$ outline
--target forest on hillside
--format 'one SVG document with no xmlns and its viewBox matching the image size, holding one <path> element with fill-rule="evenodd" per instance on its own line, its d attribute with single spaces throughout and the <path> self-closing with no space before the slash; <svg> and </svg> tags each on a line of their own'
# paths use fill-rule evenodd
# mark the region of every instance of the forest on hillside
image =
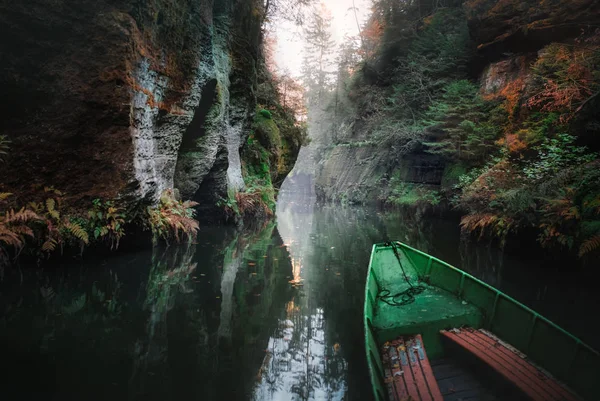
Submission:
<svg viewBox="0 0 600 401">
<path fill-rule="evenodd" d="M 302 81 L 307 89 L 308 124 L 319 164 L 317 190 L 321 198 L 346 203 L 381 203 L 393 207 L 415 207 L 452 210 L 462 213 L 462 229 L 478 238 L 495 237 L 503 241 L 511 235 L 535 235 L 542 246 L 590 257 L 600 248 L 600 113 L 600 33 L 598 7 L 594 2 L 482 0 L 460 1 L 408 1 L 374 0 L 371 16 L 356 37 L 348 37 L 339 49 L 334 47 L 330 29 L 331 17 L 320 11 L 309 16 L 306 31 L 309 58 L 305 60 Z"/>
</svg>

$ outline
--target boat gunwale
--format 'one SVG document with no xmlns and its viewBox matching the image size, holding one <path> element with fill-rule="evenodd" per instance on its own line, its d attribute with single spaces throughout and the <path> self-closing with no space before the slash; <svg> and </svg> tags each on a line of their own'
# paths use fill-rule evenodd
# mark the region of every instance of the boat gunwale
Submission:
<svg viewBox="0 0 600 401">
<path fill-rule="evenodd" d="M 411 247 L 398 241 L 395 242 L 402 247 L 406 248 L 441 264 L 463 275 L 463 276 L 471 279 L 477 283 L 491 290 L 495 291 L 498 295 L 503 297 L 517 306 L 532 314 L 538 319 L 543 321 L 567 336 L 576 342 L 578 346 L 581 346 L 599 357 L 600 353 L 577 337 L 534 310 L 494 287 L 488 284 L 466 272 L 447 263 L 433 256 Z M 383 248 L 392 248 L 389 246 L 383 246 Z M 460 295 L 456 294 L 455 295 L 460 298 Z"/>
<path fill-rule="evenodd" d="M 365 351 L 372 389 L 376 400 L 380 400 L 377 394 L 377 380 L 383 381 L 383 377 L 379 377 L 372 362 L 369 354 L 370 350 L 369 339 L 369 334 L 374 336 L 374 333 L 369 333 L 370 329 L 368 322 L 367 312 L 369 292 L 369 286 L 372 275 L 372 267 L 374 256 L 379 245 L 380 244 L 374 244 L 371 253 L 367 273 L 367 278 L 365 288 L 365 298 L 363 308 L 363 316 Z M 380 357 L 378 348 L 376 351 L 376 357 Z M 374 338 L 376 345 L 378 341 Z"/>
</svg>

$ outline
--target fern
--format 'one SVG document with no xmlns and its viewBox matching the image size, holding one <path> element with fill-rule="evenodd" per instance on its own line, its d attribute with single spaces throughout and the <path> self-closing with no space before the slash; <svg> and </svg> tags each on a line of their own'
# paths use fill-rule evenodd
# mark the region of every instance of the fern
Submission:
<svg viewBox="0 0 600 401">
<path fill-rule="evenodd" d="M 12 247 L 16 249 L 21 249 L 23 246 L 23 241 L 22 237 L 15 233 L 13 231 L 2 225 L 0 225 L 0 243 L 3 243 L 8 246 Z"/>
<path fill-rule="evenodd" d="M 181 242 L 185 237 L 189 240 L 194 239 L 199 228 L 198 222 L 194 219 L 195 215 L 194 208 L 198 203 L 190 201 L 183 202 L 176 200 L 172 190 L 167 190 L 161 195 L 159 208 L 148 208 L 148 223 L 153 233 L 154 242 L 161 239 L 168 243 L 171 238 L 174 238 L 176 242 Z"/>
<path fill-rule="evenodd" d="M 14 194 L 10 193 L 0 193 L 0 201 L 3 201 L 7 199 Z"/>
<path fill-rule="evenodd" d="M 68 305 L 62 307 L 62 312 L 68 315 L 71 315 L 76 313 L 80 311 L 85 307 L 87 299 L 87 295 L 85 293 L 80 296 L 76 298 Z"/>
<path fill-rule="evenodd" d="M 587 240 L 580 246 L 579 255 L 581 257 L 583 257 L 588 254 L 598 250 L 600 249 L 600 235 L 597 235 L 592 237 Z"/>
<path fill-rule="evenodd" d="M 42 252 L 50 253 L 55 251 L 58 245 L 58 243 L 55 239 L 49 238 L 44 243 L 41 248 Z"/>
<path fill-rule="evenodd" d="M 33 211 L 23 208 L 16 212 L 13 209 L 6 213 L 4 220 L 5 224 L 19 224 L 32 222 L 36 220 L 41 220 L 41 217 Z"/>
<path fill-rule="evenodd" d="M 89 244 L 89 236 L 86 230 L 77 223 L 71 222 L 69 222 L 64 224 L 64 228 L 77 239 L 81 241 L 85 245 Z"/>
<path fill-rule="evenodd" d="M 8 254 L 6 247 L 12 248 L 16 253 L 18 255 L 25 245 L 26 237 L 34 238 L 34 234 L 33 229 L 27 225 L 42 219 L 37 214 L 30 210 L 22 209 L 18 211 L 10 210 L 2 216 L 0 214 L 0 259 L 6 259 Z"/>
<path fill-rule="evenodd" d="M 45 203 L 48 215 L 56 220 L 60 220 L 60 213 L 56 208 L 56 202 L 53 198 L 48 198 Z"/>
<path fill-rule="evenodd" d="M 9 147 L 10 142 L 5 135 L 0 135 L 0 162 L 4 162 L 7 155 L 8 155 Z"/>
</svg>

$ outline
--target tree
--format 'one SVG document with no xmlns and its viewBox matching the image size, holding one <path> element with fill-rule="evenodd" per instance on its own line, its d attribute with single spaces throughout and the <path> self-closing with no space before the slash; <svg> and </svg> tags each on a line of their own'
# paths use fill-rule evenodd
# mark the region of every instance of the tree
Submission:
<svg viewBox="0 0 600 401">
<path fill-rule="evenodd" d="M 281 19 L 295 23 L 299 25 L 303 25 L 305 17 L 305 9 L 315 1 L 313 0 L 264 0 L 265 18 L 266 20 Z"/>
<path fill-rule="evenodd" d="M 309 107 L 323 105 L 324 95 L 332 88 L 332 71 L 334 63 L 334 51 L 335 43 L 332 37 L 332 16 L 331 12 L 323 2 L 319 6 L 313 9 L 307 26 L 305 30 L 305 35 L 306 45 L 304 51 L 303 69 L 302 70 L 304 84 L 308 90 L 308 99 Z"/>
<path fill-rule="evenodd" d="M 305 90 L 301 83 L 291 75 L 289 71 L 285 71 L 276 79 L 281 103 L 284 108 L 292 110 L 296 116 L 298 120 L 304 120 L 306 115 L 305 94 Z"/>
</svg>

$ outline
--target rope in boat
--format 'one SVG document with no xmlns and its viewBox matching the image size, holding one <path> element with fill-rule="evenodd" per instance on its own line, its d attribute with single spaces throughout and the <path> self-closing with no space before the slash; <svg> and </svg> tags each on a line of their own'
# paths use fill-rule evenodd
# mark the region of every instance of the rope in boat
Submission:
<svg viewBox="0 0 600 401">
<path fill-rule="evenodd" d="M 407 290 L 397 293 L 392 295 L 388 289 L 382 289 L 377 296 L 381 301 L 391 306 L 398 307 L 410 304 L 414 302 L 416 296 L 424 292 L 426 288 L 421 285 L 413 285 L 410 280 L 401 261 L 399 253 L 398 254 L 397 244 L 393 242 L 386 242 L 384 246 L 391 246 L 394 254 L 397 260 L 404 278 L 409 287 Z"/>
</svg>

